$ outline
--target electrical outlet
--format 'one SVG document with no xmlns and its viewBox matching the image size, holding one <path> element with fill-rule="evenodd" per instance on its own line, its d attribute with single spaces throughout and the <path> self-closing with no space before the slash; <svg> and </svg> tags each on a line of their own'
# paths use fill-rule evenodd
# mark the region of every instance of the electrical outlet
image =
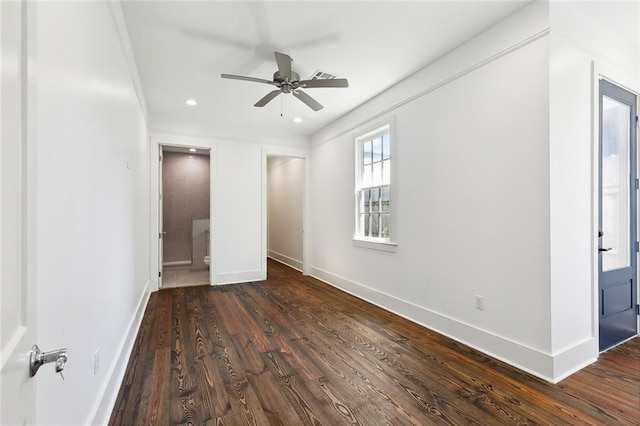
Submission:
<svg viewBox="0 0 640 426">
<path fill-rule="evenodd" d="M 94 370 L 93 372 L 94 376 L 98 374 L 100 367 L 100 353 L 98 348 L 94 353 L 93 362 L 93 366 Z"/>
<path fill-rule="evenodd" d="M 484 300 L 483 296 L 476 295 L 475 298 L 475 308 L 479 310 L 484 310 Z"/>
</svg>

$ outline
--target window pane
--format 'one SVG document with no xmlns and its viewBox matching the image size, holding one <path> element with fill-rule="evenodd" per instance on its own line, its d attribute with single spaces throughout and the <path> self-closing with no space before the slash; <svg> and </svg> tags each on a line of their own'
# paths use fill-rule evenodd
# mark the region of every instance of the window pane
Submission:
<svg viewBox="0 0 640 426">
<path fill-rule="evenodd" d="M 362 206 L 360 211 L 364 213 L 369 213 L 369 211 L 370 205 L 369 207 L 370 199 L 370 190 L 363 190 L 362 193 L 363 193 L 362 202 L 363 206 Z"/>
<path fill-rule="evenodd" d="M 363 164 L 366 165 L 371 163 L 372 153 L 372 141 L 368 141 L 363 143 Z"/>
<path fill-rule="evenodd" d="M 371 213 L 375 213 L 379 211 L 379 189 L 372 189 L 371 192 Z"/>
<path fill-rule="evenodd" d="M 362 186 L 372 186 L 373 183 L 372 178 L 372 164 L 370 164 L 363 167 L 362 182 Z"/>
<path fill-rule="evenodd" d="M 389 211 L 389 205 L 390 201 L 389 198 L 390 188 L 388 187 L 383 187 L 385 188 L 381 188 L 381 203 L 380 201 L 381 207 L 381 212 L 386 213 L 390 212 Z"/>
<path fill-rule="evenodd" d="M 613 249 L 602 254 L 602 270 L 605 271 L 622 268 L 630 265 L 630 234 L 629 230 L 630 220 L 630 205 L 629 201 L 630 191 L 630 126 L 630 107 L 604 95 L 602 107 L 602 222 L 603 230 L 602 247 Z"/>
<path fill-rule="evenodd" d="M 369 222 L 370 216 L 369 214 L 365 214 L 361 216 L 363 218 L 363 222 L 364 228 L 363 226 L 364 232 L 364 236 L 369 236 Z"/>
<path fill-rule="evenodd" d="M 383 238 L 389 238 L 389 214 L 382 214 L 381 217 L 381 235 L 379 235 Z"/>
<path fill-rule="evenodd" d="M 387 184 L 391 183 L 390 182 L 390 176 L 391 160 L 386 160 L 382 163 L 383 165 L 383 170 L 382 183 Z"/>
<path fill-rule="evenodd" d="M 383 180 L 382 171 L 382 162 L 376 162 L 372 164 L 373 168 L 372 185 L 375 186 L 380 185 L 383 183 L 382 178 Z"/>
<path fill-rule="evenodd" d="M 379 224 L 379 216 L 381 215 L 376 214 L 372 214 L 371 217 L 371 232 L 370 236 L 373 237 L 378 237 L 379 235 L 379 228 L 378 230 Z"/>
<path fill-rule="evenodd" d="M 385 160 L 390 158 L 390 135 L 391 134 L 387 133 L 382 136 L 383 160 L 384 159 Z"/>
<path fill-rule="evenodd" d="M 382 157 L 382 142 L 381 137 L 376 137 L 378 138 L 373 139 L 373 160 L 374 162 L 379 161 L 381 161 Z"/>
</svg>

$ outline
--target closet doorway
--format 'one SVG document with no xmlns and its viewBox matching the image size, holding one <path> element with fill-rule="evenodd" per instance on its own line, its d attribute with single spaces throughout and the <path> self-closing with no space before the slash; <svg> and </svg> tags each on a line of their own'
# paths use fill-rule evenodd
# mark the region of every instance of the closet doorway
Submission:
<svg viewBox="0 0 640 426">
<path fill-rule="evenodd" d="M 211 263 L 210 248 L 210 149 L 160 146 L 159 167 L 159 221 L 160 225 L 159 246 L 159 257 L 161 267 L 160 280 L 160 288 L 167 288 L 210 284 L 209 268 Z"/>
<path fill-rule="evenodd" d="M 287 265 L 299 271 L 304 271 L 304 240 L 303 235 L 304 213 L 305 159 L 296 157 L 267 155 L 267 257 Z"/>
</svg>

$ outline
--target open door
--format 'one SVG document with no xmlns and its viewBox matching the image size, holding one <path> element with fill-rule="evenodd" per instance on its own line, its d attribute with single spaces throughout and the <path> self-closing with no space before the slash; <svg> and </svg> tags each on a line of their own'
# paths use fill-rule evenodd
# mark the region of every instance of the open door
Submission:
<svg viewBox="0 0 640 426">
<path fill-rule="evenodd" d="M 158 265 L 159 265 L 158 278 L 158 287 L 162 289 L 163 276 L 162 278 L 163 266 L 163 240 L 165 233 L 163 227 L 163 182 L 162 178 L 163 174 L 162 166 L 163 154 L 164 153 L 162 144 L 159 146 L 158 171 L 158 214 L 159 218 L 158 235 L 158 242 L 159 246 L 158 255 L 159 260 Z"/>
<path fill-rule="evenodd" d="M 600 80 L 600 134 L 599 233 L 599 334 L 600 350 L 603 351 L 637 334 L 637 253 L 638 249 L 637 236 L 637 193 L 638 189 L 637 172 L 637 99 L 636 95 L 605 80 Z"/>
<path fill-rule="evenodd" d="M 35 342 L 36 311 L 34 278 L 31 272 L 35 270 L 31 254 L 34 250 L 32 224 L 35 220 L 31 198 L 33 197 L 33 174 L 29 170 L 32 160 L 27 140 L 28 119 L 27 88 L 27 13 L 31 11 L 29 2 L 0 2 L 0 215 L 0 425 L 34 424 L 35 418 L 34 396 L 36 380 L 30 378 L 29 357 L 32 346 Z"/>
</svg>

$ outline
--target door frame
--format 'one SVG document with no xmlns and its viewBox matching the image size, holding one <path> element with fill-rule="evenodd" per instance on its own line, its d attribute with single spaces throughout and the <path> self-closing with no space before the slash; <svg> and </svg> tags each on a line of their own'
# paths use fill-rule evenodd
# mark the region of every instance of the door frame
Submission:
<svg viewBox="0 0 640 426">
<path fill-rule="evenodd" d="M 262 274 L 266 280 L 267 272 L 267 230 L 268 226 L 267 217 L 267 157 L 273 156 L 282 157 L 298 158 L 304 160 L 303 204 L 302 219 L 302 271 L 303 275 L 310 275 L 309 259 L 310 259 L 309 217 L 310 211 L 310 199 L 309 195 L 310 179 L 309 167 L 310 155 L 309 150 L 291 147 L 267 147 L 262 149 L 261 191 L 261 222 L 262 234 L 261 238 L 262 242 L 261 252 L 262 266 Z"/>
<path fill-rule="evenodd" d="M 159 201 L 160 187 L 162 178 L 159 167 L 160 146 L 184 148 L 195 148 L 209 151 L 210 171 L 210 203 L 209 207 L 210 217 L 210 242 L 209 251 L 212 261 L 209 267 L 209 282 L 211 286 L 217 284 L 216 261 L 217 246 L 216 241 L 215 218 L 216 192 L 213 178 L 216 174 L 217 166 L 217 159 L 215 143 L 210 139 L 181 136 L 152 134 L 150 136 L 150 162 L 149 173 L 151 177 L 150 182 L 150 262 L 149 266 L 151 279 L 152 291 L 160 289 L 159 272 L 163 271 L 160 262 L 160 246 L 159 235 L 162 231 L 162 223 L 160 223 Z"/>
<path fill-rule="evenodd" d="M 600 207 L 599 203 L 600 189 L 600 125 L 599 121 L 600 107 L 600 80 L 604 79 L 636 95 L 637 103 L 640 103 L 640 79 L 634 77 L 606 64 L 596 61 L 592 61 L 592 183 L 592 263 L 591 267 L 592 273 L 592 334 L 595 344 L 596 353 L 599 353 L 600 342 L 599 335 L 599 295 L 600 273 L 598 248 L 599 244 L 599 227 Z M 636 229 L 640 231 L 640 197 L 637 197 L 636 204 L 637 215 L 636 220 Z M 636 304 L 640 304 L 639 272 L 640 268 L 636 272 Z M 640 148 L 636 153 L 636 170 L 639 170 L 637 166 L 640 162 Z M 640 316 L 636 316 L 636 330 L 640 334 Z M 636 263 L 640 265 L 640 253 L 636 253 Z M 640 132 L 636 131 L 636 137 L 640 140 Z M 636 239 L 640 239 L 640 235 L 636 235 Z"/>
<path fill-rule="evenodd" d="M 9 318 L 15 320 L 12 328 L 4 330 L 11 332 L 11 336 L 3 336 L 3 344 L 0 348 L 0 423 L 36 423 L 35 395 L 37 384 L 36 378 L 29 375 L 29 356 L 32 345 L 36 343 L 38 314 L 37 305 L 37 158 L 37 78 L 37 6 L 35 2 L 18 1 L 10 4 L 0 4 L 0 22 L 7 18 L 16 25 L 17 31 L 9 34 L 17 38 L 9 41 L 8 48 L 10 55 L 0 54 L 2 65 L 0 76 L 4 79 L 4 71 L 8 70 L 8 75 L 19 81 L 7 93 L 0 82 L 0 97 L 9 96 L 6 103 L 14 108 L 10 113 L 3 113 L 0 104 L 0 132 L 11 132 L 6 139 L 0 136 L 0 143 L 5 147 L 0 149 L 0 172 L 4 177 L 17 178 L 20 187 L 1 193 L 12 203 L 7 206 L 0 202 L 0 218 L 3 223 L 1 227 L 10 226 L 14 232 L 10 241 L 19 246 L 12 263 L 9 277 L 5 273 L 8 269 L 5 255 L 0 262 L 0 286 L 9 289 L 7 297 L 11 296 L 11 310 L 4 312 L 0 305 L 1 322 Z M 4 37 L 0 36 L 0 43 L 4 44 Z M 4 282 L 4 278 L 9 278 L 8 283 Z M 12 245 L 6 249 L 14 250 Z"/>
</svg>

